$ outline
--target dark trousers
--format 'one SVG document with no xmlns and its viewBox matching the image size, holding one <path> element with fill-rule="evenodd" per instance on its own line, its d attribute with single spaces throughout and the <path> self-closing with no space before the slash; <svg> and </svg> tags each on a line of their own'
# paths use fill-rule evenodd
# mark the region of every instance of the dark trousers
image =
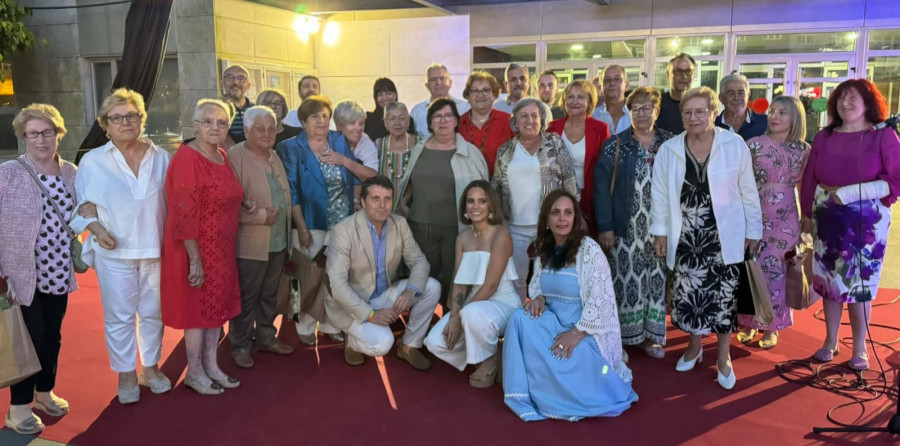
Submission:
<svg viewBox="0 0 900 446">
<path fill-rule="evenodd" d="M 440 304 L 446 308 L 447 300 L 453 281 L 453 275 L 455 267 L 455 245 L 459 230 L 457 224 L 447 225 L 421 223 L 408 221 L 414 239 L 430 264 L 430 276 L 435 278 L 442 284 Z"/>
<path fill-rule="evenodd" d="M 35 291 L 34 298 L 30 306 L 20 306 L 24 321 L 31 338 L 42 369 L 36 374 L 10 387 L 11 405 L 19 405 L 30 404 L 33 400 L 34 392 L 48 392 L 54 389 L 61 341 L 61 324 L 67 308 L 68 294 L 59 295 L 47 294 Z"/>
<path fill-rule="evenodd" d="M 232 346 L 232 354 L 250 353 L 255 323 L 255 335 L 258 343 L 270 345 L 275 341 L 276 329 L 273 322 L 276 317 L 277 297 L 284 261 L 287 251 L 283 250 L 278 252 L 270 252 L 268 262 L 237 258 L 237 263 L 242 305 L 242 312 L 230 321 L 229 340 Z"/>
</svg>

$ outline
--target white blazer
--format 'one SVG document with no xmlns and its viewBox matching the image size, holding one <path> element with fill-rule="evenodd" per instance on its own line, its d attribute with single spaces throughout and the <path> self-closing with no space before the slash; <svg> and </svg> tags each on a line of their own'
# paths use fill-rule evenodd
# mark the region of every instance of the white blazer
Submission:
<svg viewBox="0 0 900 446">
<path fill-rule="evenodd" d="M 737 134 L 717 127 L 711 151 L 707 163 L 707 173 L 715 218 L 725 265 L 743 262 L 745 239 L 760 240 L 762 236 L 762 220 L 760 202 L 752 165 L 752 157 L 744 140 Z M 686 171 L 685 137 L 686 131 L 662 144 L 655 159 L 652 183 L 652 196 L 650 233 L 655 236 L 668 236 L 666 263 L 670 269 L 674 268 L 676 252 L 682 228 L 681 193 Z"/>
</svg>

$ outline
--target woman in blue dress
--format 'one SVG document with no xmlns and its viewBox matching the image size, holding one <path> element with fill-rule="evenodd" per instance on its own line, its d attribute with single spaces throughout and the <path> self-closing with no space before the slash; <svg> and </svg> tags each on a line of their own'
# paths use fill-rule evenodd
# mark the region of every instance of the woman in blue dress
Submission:
<svg viewBox="0 0 900 446">
<path fill-rule="evenodd" d="M 589 416 L 618 416 L 639 398 L 631 387 L 632 373 L 624 362 L 616 303 L 609 266 L 599 245 L 574 223 L 581 218 L 575 197 L 562 190 L 555 190 L 544 199 L 539 218 L 536 244 L 538 252 L 528 294 L 535 297 L 526 304 L 524 310 L 515 312 L 509 320 L 503 347 L 503 382 L 505 402 L 522 420 L 529 421 L 551 418 L 576 421 Z"/>
</svg>

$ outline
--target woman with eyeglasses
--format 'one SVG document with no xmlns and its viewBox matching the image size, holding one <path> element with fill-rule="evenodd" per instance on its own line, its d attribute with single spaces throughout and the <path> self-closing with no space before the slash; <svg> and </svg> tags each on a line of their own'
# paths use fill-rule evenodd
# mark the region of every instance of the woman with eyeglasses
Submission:
<svg viewBox="0 0 900 446">
<path fill-rule="evenodd" d="M 459 126 L 459 134 L 467 141 L 480 150 L 487 164 L 489 175 L 493 176 L 494 166 L 498 149 L 502 144 L 515 136 L 510 124 L 511 117 L 508 113 L 492 108 L 500 91 L 500 85 L 494 76 L 484 71 L 476 71 L 471 74 L 467 80 L 463 95 L 471 106 L 470 110 L 461 115 Z"/>
<path fill-rule="evenodd" d="M 256 203 L 243 200 L 243 190 L 228 162 L 222 145 L 234 115 L 223 101 L 202 98 L 197 104 L 193 114 L 193 128 L 196 139 L 180 147 L 172 159 L 165 180 L 167 213 L 164 232 L 161 289 L 162 317 L 165 326 L 184 330 L 188 369 L 184 385 L 202 395 L 218 395 L 240 385 L 240 381 L 224 373 L 218 365 L 216 352 L 221 328 L 225 323 L 241 313 L 241 302 L 236 257 L 236 242 L 240 213 L 257 214 Z"/>
<path fill-rule="evenodd" d="M 268 89 L 260 92 L 257 97 L 257 104 L 268 107 L 275 113 L 277 119 L 276 126 L 276 134 L 275 145 L 298 135 L 302 130 L 301 128 L 288 126 L 284 125 L 283 122 L 288 113 L 288 105 L 285 95 L 278 90 L 274 89 Z"/>
<path fill-rule="evenodd" d="M 603 144 L 610 138 L 610 129 L 606 123 L 590 116 L 597 103 L 598 93 L 591 83 L 585 80 L 577 80 L 566 86 L 563 95 L 566 116 L 550 122 L 547 131 L 558 134 L 572 156 L 574 163 L 576 180 L 580 196 L 579 206 L 588 223 L 589 234 L 593 234 L 596 229 L 594 219 L 594 194 L 595 184 L 594 177 L 595 169 Z"/>
<path fill-rule="evenodd" d="M 142 94 L 120 87 L 103 101 L 98 113 L 98 124 L 108 133 L 109 142 L 88 152 L 81 161 L 76 181 L 80 202 L 92 204 L 96 209 L 88 215 L 86 207 L 82 207 L 82 213 L 71 222 L 77 233 L 87 228 L 93 236 L 86 239 L 82 256 L 97 272 L 103 306 L 105 337 L 112 370 L 118 373 L 118 399 L 121 404 L 137 403 L 140 397 L 139 383 L 149 387 L 153 393 L 163 393 L 171 390 L 171 382 L 159 369 L 163 328 L 160 310 L 160 260 L 166 214 L 164 183 L 171 156 L 142 135 L 147 116 Z M 136 375 L 135 360 L 139 356 L 143 367 L 141 376 Z"/>
<path fill-rule="evenodd" d="M 702 335 L 717 334 L 717 381 L 724 389 L 731 390 L 737 381 L 730 357 L 730 339 L 737 326 L 737 302 L 734 291 L 738 287 L 740 266 L 745 259 L 745 252 L 756 253 L 762 234 L 762 221 L 759 196 L 754 176 L 750 152 L 740 135 L 714 126 L 715 112 L 719 104 L 716 94 L 706 86 L 688 90 L 680 103 L 685 132 L 663 143 L 655 159 L 652 177 L 650 233 L 655 236 L 653 245 L 657 255 L 666 259 L 667 267 L 673 271 L 673 300 L 671 306 L 671 320 L 676 327 L 689 334 L 689 346 L 676 365 L 676 371 L 683 372 L 693 369 L 703 358 Z"/>
<path fill-rule="evenodd" d="M 441 282 L 442 290 L 441 304 L 447 306 L 447 296 L 451 288 L 455 263 L 455 247 L 458 234 L 468 226 L 458 220 L 455 210 L 464 190 L 471 181 L 488 179 L 488 170 L 484 158 L 478 149 L 463 138 L 458 132 L 460 117 L 455 101 L 446 97 L 434 100 L 428 108 L 426 120 L 431 137 L 419 143 L 412 149 L 406 171 L 398 189 L 399 200 L 397 212 L 407 218 L 414 238 L 430 264 L 430 277 L 436 278 Z"/>
<path fill-rule="evenodd" d="M 666 337 L 666 304 L 665 299 L 666 277 L 664 262 L 656 256 L 653 247 L 653 237 L 649 232 L 652 179 L 654 160 L 662 144 L 674 136 L 670 133 L 655 126 L 660 109 L 661 93 L 653 87 L 638 87 L 628 97 L 626 103 L 631 119 L 631 129 L 620 133 L 605 143 L 595 170 L 596 187 L 594 191 L 597 230 L 601 247 L 609 253 L 616 297 L 623 344 L 639 346 L 652 358 L 663 359 Z"/>
<path fill-rule="evenodd" d="M 59 143 L 66 133 L 65 123 L 58 110 L 51 105 L 35 103 L 23 108 L 13 120 L 13 129 L 25 146 L 25 153 L 16 159 L 0 164 L 0 243 L 0 277 L 6 278 L 12 305 L 18 305 L 41 366 L 40 371 L 9 387 L 10 405 L 5 420 L 5 426 L 20 434 L 37 434 L 45 428 L 41 418 L 34 414 L 32 407 L 51 417 L 59 417 L 69 413 L 69 402 L 54 393 L 61 340 L 61 326 L 66 311 L 69 294 L 77 289 L 76 277 L 70 253 L 70 240 L 63 226 L 70 217 L 77 201 L 75 186 L 76 165 L 63 160 L 57 150 Z M 54 204 L 65 215 L 59 217 L 54 208 Z M 42 187 L 52 195 L 43 194 Z"/>
</svg>

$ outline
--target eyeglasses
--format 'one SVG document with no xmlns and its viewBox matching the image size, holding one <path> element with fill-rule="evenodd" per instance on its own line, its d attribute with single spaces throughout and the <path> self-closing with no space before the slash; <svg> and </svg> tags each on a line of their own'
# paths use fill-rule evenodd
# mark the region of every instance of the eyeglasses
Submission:
<svg viewBox="0 0 900 446">
<path fill-rule="evenodd" d="M 283 107 L 285 104 L 285 102 L 281 101 L 271 101 L 273 102 L 268 102 L 261 104 L 271 108 L 272 107 Z"/>
<path fill-rule="evenodd" d="M 676 76 L 684 77 L 688 78 L 692 78 L 694 74 L 694 70 L 692 69 L 685 70 L 683 69 L 674 69 L 673 71 L 673 75 Z"/>
<path fill-rule="evenodd" d="M 455 119 L 455 115 L 451 113 L 447 113 L 449 114 L 436 114 L 432 116 L 432 120 L 441 122 L 450 120 Z"/>
<path fill-rule="evenodd" d="M 248 80 L 247 76 L 239 75 L 228 74 L 223 76 L 223 79 L 229 81 L 235 81 L 239 83 L 242 83 Z"/>
<path fill-rule="evenodd" d="M 27 131 L 23 134 L 26 139 L 36 139 L 40 136 L 44 137 L 49 138 L 53 137 L 57 135 L 57 129 L 51 128 L 40 132 L 36 131 Z"/>
<path fill-rule="evenodd" d="M 195 120 L 195 122 L 206 128 L 211 128 L 216 126 L 223 127 L 229 127 L 229 122 L 226 120 L 202 119 L 204 120 Z"/>
<path fill-rule="evenodd" d="M 133 123 L 137 122 L 142 118 L 142 114 L 134 112 L 132 112 L 125 115 L 108 115 L 107 118 L 108 122 L 118 125 L 123 123 L 123 120 L 129 123 Z"/>
<path fill-rule="evenodd" d="M 636 115 L 648 115 L 652 114 L 656 107 L 652 105 L 647 105 L 640 107 L 631 109 L 631 112 Z"/>
<path fill-rule="evenodd" d="M 490 88 L 486 88 L 482 89 L 470 89 L 469 91 L 472 96 L 488 96 L 492 94 L 492 89 Z"/>
<path fill-rule="evenodd" d="M 700 119 L 703 119 L 707 117 L 710 109 L 698 109 L 694 110 L 686 110 L 682 112 L 683 119 L 690 119 L 694 116 Z"/>
</svg>

